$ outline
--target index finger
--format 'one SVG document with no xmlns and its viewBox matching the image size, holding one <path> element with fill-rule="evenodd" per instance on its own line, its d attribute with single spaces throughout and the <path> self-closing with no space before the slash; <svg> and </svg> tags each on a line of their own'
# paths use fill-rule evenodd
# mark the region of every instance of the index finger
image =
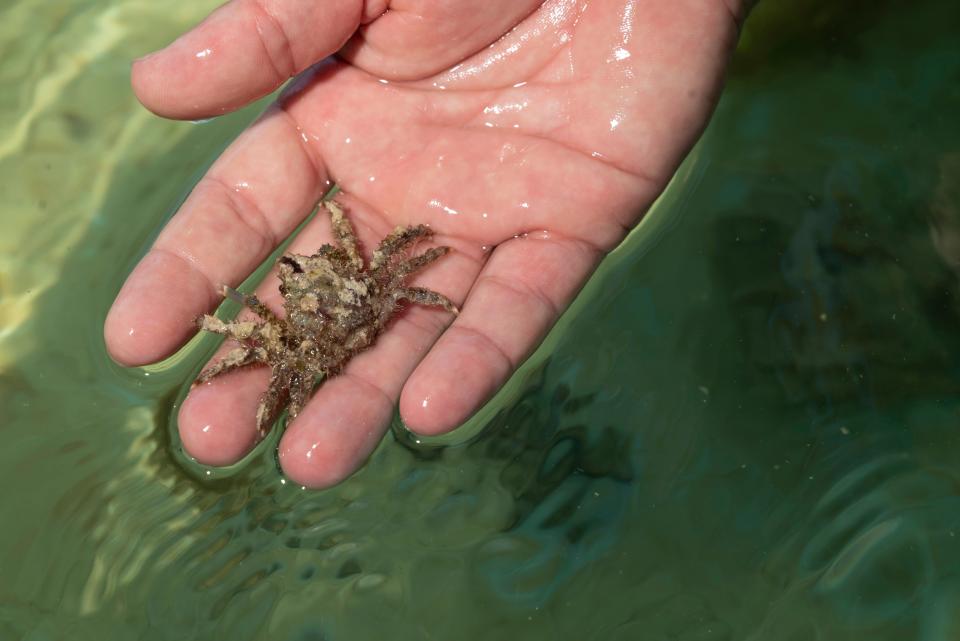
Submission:
<svg viewBox="0 0 960 641">
<path fill-rule="evenodd" d="M 136 96 L 148 109 L 162 116 L 181 119 L 194 119 L 219 115 L 236 109 L 271 92 L 289 78 L 338 50 L 356 30 L 364 16 L 365 0 L 314 0 L 310 2 L 291 0 L 232 0 L 213 12 L 201 23 L 165 48 L 134 62 L 131 80 Z"/>
<path fill-rule="evenodd" d="M 294 122 L 281 107 L 272 108 L 237 139 L 204 176 L 123 285 L 105 321 L 105 343 L 112 358 L 125 365 L 141 365 L 159 360 L 172 352 L 196 332 L 194 318 L 219 304 L 221 284 L 236 285 L 248 276 L 310 212 L 329 185 L 325 167 L 302 140 Z"/>
</svg>

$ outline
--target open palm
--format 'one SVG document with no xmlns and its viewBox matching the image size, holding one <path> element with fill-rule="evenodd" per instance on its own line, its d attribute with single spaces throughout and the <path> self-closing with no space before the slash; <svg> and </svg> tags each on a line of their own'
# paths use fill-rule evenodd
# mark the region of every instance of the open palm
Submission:
<svg viewBox="0 0 960 641">
<path fill-rule="evenodd" d="M 368 250 L 397 225 L 427 223 L 453 252 L 418 276 L 417 283 L 448 295 L 463 311 L 455 320 L 442 310 L 413 306 L 405 311 L 370 350 L 353 359 L 341 375 L 324 383 L 280 441 L 280 461 L 289 477 L 313 487 L 335 484 L 356 469 L 380 440 L 398 401 L 406 426 L 425 435 L 454 429 L 490 397 L 540 341 L 603 257 L 618 244 L 661 190 L 703 127 L 715 99 L 742 8 L 736 0 L 316 0 L 233 0 L 168 48 L 135 63 L 133 81 L 138 96 L 150 109 L 168 117 L 195 118 L 227 112 L 271 91 L 290 76 L 302 71 L 274 106 L 233 143 L 200 182 L 122 288 L 106 322 L 106 342 L 113 358 L 129 366 L 155 361 L 175 350 L 195 331 L 194 318 L 220 303 L 219 285 L 240 283 L 304 218 L 334 181 L 346 192 L 339 197 Z M 256 444 L 255 408 L 269 376 L 265 368 L 249 368 L 194 388 L 180 410 L 180 432 L 187 451 L 202 462 L 221 466 L 238 460 Z M 294 241 L 292 251 L 309 254 L 330 238 L 329 221 L 318 216 Z M 269 305 L 280 308 L 276 278 L 270 276 L 257 293 Z"/>
</svg>

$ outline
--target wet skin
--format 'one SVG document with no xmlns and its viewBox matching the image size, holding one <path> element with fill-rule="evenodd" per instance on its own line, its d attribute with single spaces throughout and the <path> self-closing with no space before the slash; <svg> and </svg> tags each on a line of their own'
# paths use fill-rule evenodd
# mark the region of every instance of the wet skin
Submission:
<svg viewBox="0 0 960 641">
<path fill-rule="evenodd" d="M 233 0 L 165 49 L 135 62 L 131 80 L 142 104 L 163 117 L 194 119 L 233 111 L 299 73 L 278 101 L 230 146 L 199 183 L 124 285 L 106 319 L 105 339 L 112 358 L 125 365 L 142 365 L 169 356 L 195 332 L 194 319 L 219 305 L 221 285 L 236 286 L 304 219 L 333 181 L 342 186 L 354 226 L 368 251 L 395 226 L 428 223 L 435 233 L 433 242 L 453 251 L 411 283 L 443 293 L 463 310 L 455 320 L 441 310 L 413 306 L 400 315 L 372 348 L 352 360 L 341 375 L 324 383 L 280 440 L 279 458 L 287 476 L 308 487 L 336 484 L 360 466 L 384 434 L 397 403 L 406 426 L 428 436 L 453 430 L 485 402 L 537 345 L 608 251 L 616 247 L 659 193 L 704 126 L 714 104 L 745 8 L 736 0 L 378 0 Z M 194 387 L 180 410 L 179 427 L 186 451 L 204 464 L 225 465 L 240 459 L 257 443 L 256 407 L 270 375 L 266 368 L 248 368 Z M 317 217 L 292 244 L 293 253 L 309 254 L 332 237 L 327 217 Z M 272 274 L 256 292 L 274 310 L 281 308 L 277 278 Z"/>
</svg>

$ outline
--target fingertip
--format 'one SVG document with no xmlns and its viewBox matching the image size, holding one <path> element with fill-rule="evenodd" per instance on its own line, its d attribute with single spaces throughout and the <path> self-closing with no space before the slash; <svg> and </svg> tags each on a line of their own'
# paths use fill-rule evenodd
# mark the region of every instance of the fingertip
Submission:
<svg viewBox="0 0 960 641">
<path fill-rule="evenodd" d="M 294 482 L 305 487 L 319 489 L 335 485 L 346 479 L 368 458 L 382 438 L 393 412 L 393 405 L 381 396 L 372 395 L 368 387 L 348 375 L 341 375 L 324 382 L 313 399 L 295 421 L 289 424 L 279 444 L 278 456 L 284 473 Z"/>
<path fill-rule="evenodd" d="M 400 416 L 409 430 L 424 436 L 435 436 L 451 432 L 472 416 L 485 402 L 491 398 L 509 374 L 511 366 L 493 352 L 478 343 L 478 339 L 456 331 L 444 336 L 411 376 L 400 396 Z"/>
<path fill-rule="evenodd" d="M 109 311 L 104 324 L 104 338 L 107 351 L 112 360 L 125 367 L 136 367 L 158 362 L 168 356 L 194 333 L 196 329 L 176 304 L 144 291 L 126 292 Z M 155 309 L 155 313 L 148 313 L 147 309 Z"/>
<path fill-rule="evenodd" d="M 160 52 L 153 52 L 135 60 L 131 63 L 130 82 L 132 91 L 139 102 L 146 108 L 157 115 L 166 116 L 166 111 L 163 107 L 162 94 L 160 87 L 162 76 L 157 73 L 157 57 Z"/>
<path fill-rule="evenodd" d="M 131 66 L 130 82 L 134 95 L 145 108 L 159 116 L 172 119 L 191 120 L 221 115 L 239 108 L 248 102 L 269 92 L 271 85 L 248 88 L 242 78 L 233 84 L 222 78 L 216 80 L 209 63 L 198 57 L 210 49 L 201 49 L 192 53 L 184 50 L 189 44 L 178 41 L 165 48 L 136 59 Z"/>
<path fill-rule="evenodd" d="M 352 454 L 331 446 L 326 440 L 313 433 L 304 430 L 297 432 L 288 432 L 281 441 L 278 456 L 284 473 L 295 483 L 311 489 L 321 489 L 337 485 L 351 475 L 356 468 Z"/>
<path fill-rule="evenodd" d="M 222 115 L 270 92 L 279 82 L 272 74 L 266 77 L 259 71 L 263 69 L 261 57 L 249 48 L 237 48 L 229 30 L 243 27 L 224 24 L 223 12 L 215 12 L 194 29 L 184 34 L 165 47 L 136 59 L 132 62 L 130 81 L 133 92 L 142 105 L 153 113 L 166 118 L 188 120 Z M 235 67 L 245 67 L 253 71 L 242 73 Z"/>
<path fill-rule="evenodd" d="M 139 366 L 159 361 L 168 356 L 195 333 L 194 319 L 202 310 L 206 310 L 215 303 L 209 286 L 201 275 L 184 264 L 164 255 L 148 254 L 127 279 L 107 315 L 104 325 L 104 336 L 107 352 L 114 361 L 125 366 Z M 176 287 L 176 295 L 171 295 L 172 287 Z"/>
<path fill-rule="evenodd" d="M 425 436 L 432 436 L 446 432 L 446 419 L 439 420 L 437 416 L 437 403 L 433 402 L 434 398 L 433 390 L 425 389 L 423 381 L 424 377 L 415 374 L 408 381 L 401 393 L 399 404 L 400 417 L 405 427 L 418 434 Z"/>
<path fill-rule="evenodd" d="M 143 347 L 140 343 L 140 336 L 137 336 L 137 322 L 132 316 L 130 307 L 114 303 L 108 313 L 104 323 L 104 339 L 107 352 L 110 358 L 119 365 L 126 367 L 134 367 L 151 363 L 150 358 L 145 356 Z"/>
<path fill-rule="evenodd" d="M 437 436 L 450 432 L 472 415 L 472 403 L 461 394 L 462 390 L 455 385 L 449 385 L 450 381 L 422 376 L 410 381 L 401 396 L 400 407 L 401 419 L 408 430 L 423 436 Z"/>
<path fill-rule="evenodd" d="M 250 452 L 259 441 L 259 433 L 254 419 L 262 390 L 267 386 L 268 370 L 261 368 L 251 368 L 200 384 L 193 388 L 184 401 L 178 416 L 178 429 L 183 446 L 188 455 L 205 465 L 224 466 L 236 463 Z"/>
</svg>

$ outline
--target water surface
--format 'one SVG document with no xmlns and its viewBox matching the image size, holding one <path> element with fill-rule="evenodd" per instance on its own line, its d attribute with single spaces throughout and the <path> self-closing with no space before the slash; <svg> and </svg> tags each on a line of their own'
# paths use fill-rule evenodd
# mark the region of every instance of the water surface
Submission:
<svg viewBox="0 0 960 641">
<path fill-rule="evenodd" d="M 168 123 L 142 111 L 127 88 L 128 60 L 164 43 L 211 9 L 215 2 L 15 0 L 0 10 L 0 421 L 0 639 L 392 639 L 759 640 L 960 639 L 960 240 L 960 49 L 954 41 L 960 10 L 954 1 L 847 3 L 805 0 L 762 3 L 750 22 L 711 128 L 651 215 L 608 260 L 542 348 L 483 412 L 450 438 L 418 443 L 397 426 L 360 472 L 336 489 L 311 493 L 284 481 L 268 445 L 234 468 L 213 471 L 183 455 L 172 419 L 185 386 L 214 344 L 197 340 L 168 362 L 144 369 L 120 369 L 105 356 L 100 327 L 116 289 L 193 183 L 258 107 L 204 124 Z"/>
</svg>

